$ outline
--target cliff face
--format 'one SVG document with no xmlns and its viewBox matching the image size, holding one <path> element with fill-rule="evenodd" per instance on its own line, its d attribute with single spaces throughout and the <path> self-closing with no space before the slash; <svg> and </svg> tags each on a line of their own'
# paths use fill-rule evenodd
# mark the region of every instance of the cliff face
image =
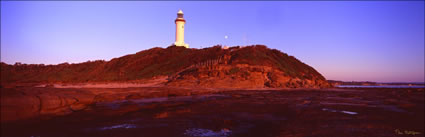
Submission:
<svg viewBox="0 0 425 137">
<path fill-rule="evenodd" d="M 265 66 L 256 66 L 244 64 L 239 64 L 235 65 L 217 65 L 213 67 L 203 67 L 193 68 L 185 71 L 181 73 L 173 79 L 169 80 L 168 85 L 177 86 L 192 86 L 222 88 L 262 88 L 266 87 L 277 88 L 320 88 L 329 86 L 327 82 L 315 77 L 314 79 L 304 79 L 291 77 L 287 75 L 283 72 L 277 69 L 271 67 Z"/>
<path fill-rule="evenodd" d="M 229 49 L 217 58 L 194 64 L 169 77 L 169 81 L 166 85 L 179 86 L 190 86 L 228 88 L 262 88 L 266 87 L 277 88 L 321 88 L 330 86 L 323 76 L 311 67 L 301 62 L 295 58 L 277 50 L 271 50 L 264 46 L 259 45 L 240 48 L 242 47 L 236 47 Z"/>
<path fill-rule="evenodd" d="M 76 64 L 71 64 L 65 63 L 57 65 L 35 65 L 17 64 L 13 65 L 1 64 L 1 82 L 37 82 L 41 83 L 62 82 L 103 82 L 120 81 L 118 82 L 132 81 L 160 76 L 168 76 L 168 81 L 165 85 L 175 86 L 224 87 L 238 88 L 285 87 L 293 88 L 298 87 L 328 87 L 329 85 L 324 77 L 314 69 L 293 57 L 274 49 L 270 49 L 265 46 L 259 45 L 254 46 L 240 47 L 232 47 L 228 49 L 223 49 L 219 46 L 201 49 L 188 49 L 174 46 L 166 48 L 154 48 L 118 58 L 115 58 L 110 61 L 92 61 Z"/>
</svg>

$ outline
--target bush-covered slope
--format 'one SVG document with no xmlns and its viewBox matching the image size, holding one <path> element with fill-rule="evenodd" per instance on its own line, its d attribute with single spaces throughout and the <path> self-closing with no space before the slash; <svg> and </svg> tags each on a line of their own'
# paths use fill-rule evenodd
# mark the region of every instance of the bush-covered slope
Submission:
<svg viewBox="0 0 425 137">
<path fill-rule="evenodd" d="M 181 47 L 172 46 L 165 49 L 156 47 L 151 49 L 113 59 L 109 61 L 91 61 L 75 64 L 64 63 L 56 65 L 30 64 L 21 64 L 9 65 L 1 62 L 1 81 L 4 82 L 76 82 L 99 81 L 124 81 L 141 79 L 161 75 L 169 75 L 194 63 L 204 61 L 224 53 L 219 46 L 202 49 L 188 49 Z"/>
<path fill-rule="evenodd" d="M 274 49 L 270 49 L 265 46 L 259 45 L 254 46 L 240 47 L 233 47 L 229 49 L 223 49 L 219 46 L 201 49 L 188 49 L 181 47 L 171 46 L 167 48 L 158 48 L 158 47 L 113 59 L 109 61 L 91 61 L 75 64 L 62 63 L 57 65 L 21 64 L 9 65 L 1 62 L 1 82 L 82 82 L 98 82 L 121 81 L 127 81 L 151 78 L 157 76 L 171 76 L 195 64 L 199 64 L 220 58 L 226 55 L 230 57 L 227 63 L 222 65 L 233 66 L 240 64 L 244 64 L 256 66 L 268 66 L 281 71 L 286 76 L 299 79 L 316 79 L 326 81 L 323 76 L 311 67 L 301 62 L 293 57 Z"/>
</svg>

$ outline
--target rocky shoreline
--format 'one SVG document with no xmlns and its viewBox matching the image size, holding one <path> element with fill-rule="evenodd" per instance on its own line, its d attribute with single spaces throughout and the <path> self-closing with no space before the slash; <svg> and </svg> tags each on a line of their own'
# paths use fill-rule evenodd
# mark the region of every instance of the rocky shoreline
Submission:
<svg viewBox="0 0 425 137">
<path fill-rule="evenodd" d="M 96 103 L 120 101 L 124 100 L 159 97 L 178 96 L 183 96 L 218 92 L 218 90 L 208 89 L 197 89 L 173 87 L 151 87 L 109 88 L 63 88 L 41 87 L 22 87 L 18 88 L 1 88 L 1 121 L 11 121 L 31 118 L 46 115 L 64 115 L 83 110 L 89 106 Z"/>
<path fill-rule="evenodd" d="M 338 88 L 322 89 L 278 89 L 274 88 L 248 89 L 187 88 L 171 87 L 106 88 L 46 88 L 23 87 L 19 88 L 1 88 L 1 136 L 124 136 L 133 136 L 137 135 L 150 136 L 198 136 L 207 134 L 211 136 L 316 136 L 413 136 L 424 136 L 424 131 L 424 89 L 360 89 L 342 89 Z M 166 128 L 168 132 L 160 132 Z"/>
</svg>

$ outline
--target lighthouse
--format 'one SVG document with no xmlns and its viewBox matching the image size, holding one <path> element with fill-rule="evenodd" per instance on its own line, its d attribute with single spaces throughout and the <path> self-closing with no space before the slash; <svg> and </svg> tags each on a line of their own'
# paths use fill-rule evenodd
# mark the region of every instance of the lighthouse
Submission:
<svg viewBox="0 0 425 137">
<path fill-rule="evenodd" d="M 189 45 L 185 43 L 184 42 L 184 26 L 186 21 L 185 20 L 183 17 L 183 13 L 182 10 L 179 10 L 177 14 L 177 18 L 175 19 L 176 29 L 176 39 L 174 43 L 175 46 L 183 46 L 187 48 L 189 48 Z"/>
</svg>

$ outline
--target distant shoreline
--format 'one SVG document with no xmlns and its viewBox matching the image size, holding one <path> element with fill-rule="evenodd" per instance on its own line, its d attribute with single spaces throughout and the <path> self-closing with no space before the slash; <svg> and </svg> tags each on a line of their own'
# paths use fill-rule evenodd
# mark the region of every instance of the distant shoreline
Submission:
<svg viewBox="0 0 425 137">
<path fill-rule="evenodd" d="M 340 88 L 425 88 L 425 86 L 423 85 L 335 85 L 335 87 Z"/>
<path fill-rule="evenodd" d="M 331 80 L 327 80 L 329 83 L 336 87 L 342 86 L 343 87 L 355 86 L 357 87 L 361 86 L 382 87 L 401 87 L 399 86 L 410 88 L 408 87 L 416 86 L 420 86 L 422 89 L 425 85 L 425 82 L 380 82 L 362 81 L 343 81 Z"/>
</svg>

